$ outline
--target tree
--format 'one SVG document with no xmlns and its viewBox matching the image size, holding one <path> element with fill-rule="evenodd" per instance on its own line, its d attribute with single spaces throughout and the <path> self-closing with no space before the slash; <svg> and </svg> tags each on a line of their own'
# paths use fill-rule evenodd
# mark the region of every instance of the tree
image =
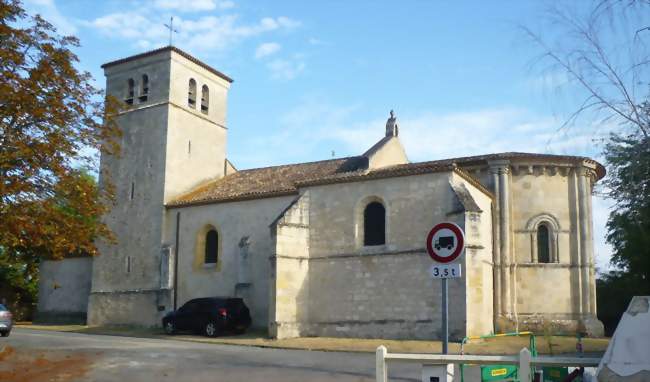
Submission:
<svg viewBox="0 0 650 382">
<path fill-rule="evenodd" d="M 103 187 L 99 187 L 87 170 L 96 167 L 98 152 L 117 153 L 119 149 L 116 139 L 121 134 L 111 117 L 117 110 L 117 101 L 110 99 L 103 101 L 101 91 L 92 87 L 90 74 L 75 69 L 78 59 L 71 50 L 79 45 L 75 37 L 60 37 L 53 26 L 39 16 L 29 17 L 18 0 L 0 0 L 0 287 L 0 292 L 20 319 L 29 317 L 29 309 L 36 300 L 39 262 L 45 258 L 60 259 L 69 256 L 98 254 L 94 240 L 102 238 L 113 242 L 112 234 L 99 218 L 109 207 L 113 196 L 109 177 L 102 175 Z"/>
<path fill-rule="evenodd" d="M 614 270 L 600 275 L 597 282 L 598 316 L 603 320 L 607 334 L 611 334 L 633 295 L 650 294 L 650 97 L 650 53 L 647 48 L 650 37 L 650 20 L 642 16 L 650 14 L 650 0 L 601 0 L 583 12 L 552 8 L 547 14 L 547 19 L 558 32 L 556 41 L 552 42 L 526 27 L 523 32 L 543 51 L 539 61 L 550 63 L 549 69 L 563 71 L 578 94 L 583 96 L 581 103 L 567 119 L 562 128 L 569 127 L 580 117 L 592 118 L 602 125 L 615 126 L 603 151 L 608 172 L 603 193 L 613 201 L 615 207 L 608 218 L 606 239 L 613 247 L 612 263 Z"/>
<path fill-rule="evenodd" d="M 650 40 L 649 20 L 639 15 L 647 15 L 650 8 L 650 0 L 601 0 L 586 9 L 571 8 L 572 5 L 585 3 L 559 3 L 566 6 L 551 7 L 545 13 L 545 30 L 553 32 L 545 36 L 525 26 L 521 27 L 524 33 L 541 52 L 534 62 L 545 65 L 544 71 L 565 73 L 574 93 L 582 98 L 579 105 L 569 116 L 562 127 L 570 127 L 580 116 L 595 120 L 601 124 L 624 126 L 627 131 L 637 132 L 646 138 L 650 135 L 649 120 L 643 109 L 643 102 L 647 100 L 650 83 L 650 53 L 646 45 Z"/>
<path fill-rule="evenodd" d="M 601 275 L 597 283 L 599 316 L 605 325 L 607 334 L 612 334 L 622 314 L 628 305 L 633 295 L 650 295 L 650 138 L 637 135 L 626 136 L 613 135 L 605 148 L 605 155 L 610 171 L 606 184 L 611 198 L 615 201 L 615 209 L 610 214 L 607 225 L 607 241 L 612 244 L 614 251 L 611 262 L 617 268 Z M 644 113 L 649 113 L 647 105 L 640 105 Z"/>
<path fill-rule="evenodd" d="M 98 152 L 117 153 L 119 149 L 116 138 L 121 134 L 111 117 L 116 110 L 116 101 L 102 99 L 100 90 L 93 87 L 90 74 L 75 69 L 78 59 L 71 49 L 80 46 L 76 37 L 60 37 L 53 26 L 39 16 L 29 17 L 18 0 L 0 0 L 0 247 L 4 257 L 31 264 L 42 258 L 60 258 L 79 253 L 94 255 L 98 253 L 94 243 L 97 238 L 113 240 L 110 230 L 98 219 L 109 207 L 112 196 L 111 180 L 102 174 L 103 187 L 99 188 L 81 169 L 96 167 Z"/>
</svg>

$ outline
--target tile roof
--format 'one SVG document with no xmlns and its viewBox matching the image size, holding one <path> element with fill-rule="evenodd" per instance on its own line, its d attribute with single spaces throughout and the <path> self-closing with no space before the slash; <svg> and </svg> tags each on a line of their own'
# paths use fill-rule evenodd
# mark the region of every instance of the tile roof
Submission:
<svg viewBox="0 0 650 382">
<path fill-rule="evenodd" d="M 167 206 L 179 206 L 237 200 L 243 200 L 294 194 L 297 192 L 296 183 L 303 180 L 323 178 L 339 173 L 352 173 L 367 165 L 367 160 L 363 157 L 349 157 L 329 160 L 242 170 L 236 172 L 225 177 L 208 182 L 183 195 L 171 202 Z"/>
<path fill-rule="evenodd" d="M 359 181 L 421 174 L 435 172 L 454 171 L 491 196 L 489 191 L 475 179 L 458 167 L 484 164 L 488 161 L 505 159 L 542 161 L 548 163 L 577 163 L 585 161 L 595 164 L 598 180 L 605 175 L 605 168 L 597 162 L 585 157 L 511 152 L 453 158 L 441 160 L 403 164 L 367 171 L 367 158 L 363 156 L 352 157 L 312 162 L 243 170 L 206 183 L 170 202 L 167 206 L 172 207 L 261 198 L 296 194 L 299 187 Z"/>
<path fill-rule="evenodd" d="M 192 62 L 202 67 L 212 73 L 231 83 L 233 82 L 233 79 L 196 58 L 184 51 L 180 49 L 173 46 L 167 46 L 160 48 L 135 55 L 120 59 L 109 62 L 102 65 L 101 66 L 102 69 L 112 66 L 120 64 L 133 60 L 155 55 L 159 53 L 168 51 L 172 51 L 182 56 Z"/>
</svg>

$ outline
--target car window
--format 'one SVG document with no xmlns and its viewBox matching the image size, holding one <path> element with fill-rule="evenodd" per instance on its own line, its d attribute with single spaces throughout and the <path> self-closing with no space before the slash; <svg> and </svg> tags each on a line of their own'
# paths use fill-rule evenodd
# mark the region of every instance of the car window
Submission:
<svg viewBox="0 0 650 382">
<path fill-rule="evenodd" d="M 190 301 L 189 301 L 180 308 L 179 311 L 183 313 L 189 313 L 193 312 L 197 310 L 198 303 L 196 301 L 192 300 Z"/>
<path fill-rule="evenodd" d="M 222 302 L 218 300 L 214 299 L 206 299 L 208 300 L 203 300 L 201 303 L 201 308 L 200 308 L 202 312 L 209 312 L 214 311 L 218 308 L 223 306 Z"/>
</svg>

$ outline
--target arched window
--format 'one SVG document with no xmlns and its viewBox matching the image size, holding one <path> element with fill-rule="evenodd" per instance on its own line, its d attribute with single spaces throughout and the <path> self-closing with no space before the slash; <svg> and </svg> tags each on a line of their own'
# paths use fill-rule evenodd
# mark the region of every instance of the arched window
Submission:
<svg viewBox="0 0 650 382">
<path fill-rule="evenodd" d="M 192 108 L 195 108 L 196 104 L 196 82 L 193 78 L 189 80 L 188 99 L 188 106 Z"/>
<path fill-rule="evenodd" d="M 530 236 L 531 252 L 530 262 L 534 263 L 560 263 L 560 235 L 568 233 L 563 230 L 557 218 L 551 214 L 547 213 L 541 213 L 530 218 L 526 224 L 525 232 L 528 232 Z"/>
<path fill-rule="evenodd" d="M 127 96 L 125 102 L 130 105 L 133 104 L 133 100 L 135 92 L 135 82 L 131 77 L 127 82 Z"/>
<path fill-rule="evenodd" d="M 209 90 L 206 84 L 202 86 L 201 108 L 201 112 L 208 115 L 209 103 Z"/>
<path fill-rule="evenodd" d="M 364 211 L 364 246 L 370 246 L 381 245 L 385 244 L 385 208 L 380 202 L 371 202 L 366 207 Z"/>
<path fill-rule="evenodd" d="M 551 261 L 550 238 L 548 225 L 544 224 L 540 224 L 537 229 L 537 257 L 539 263 L 550 263 Z"/>
<path fill-rule="evenodd" d="M 217 231 L 214 229 L 212 229 L 207 232 L 206 236 L 205 247 L 205 251 L 204 264 L 213 264 L 217 263 L 218 259 L 218 240 L 219 240 Z"/>
<path fill-rule="evenodd" d="M 143 102 L 147 101 L 149 92 L 149 82 L 148 75 L 144 74 L 143 73 L 141 83 L 139 101 Z"/>
</svg>

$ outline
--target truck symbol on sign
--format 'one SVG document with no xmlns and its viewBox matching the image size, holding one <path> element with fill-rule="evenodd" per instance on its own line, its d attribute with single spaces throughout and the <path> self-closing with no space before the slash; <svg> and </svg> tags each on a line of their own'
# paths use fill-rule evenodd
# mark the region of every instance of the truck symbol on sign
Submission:
<svg viewBox="0 0 650 382">
<path fill-rule="evenodd" d="M 441 248 L 445 248 L 449 250 L 451 250 L 454 245 L 454 236 L 441 236 L 435 241 L 434 245 L 436 249 L 436 250 L 440 250 Z"/>
</svg>

